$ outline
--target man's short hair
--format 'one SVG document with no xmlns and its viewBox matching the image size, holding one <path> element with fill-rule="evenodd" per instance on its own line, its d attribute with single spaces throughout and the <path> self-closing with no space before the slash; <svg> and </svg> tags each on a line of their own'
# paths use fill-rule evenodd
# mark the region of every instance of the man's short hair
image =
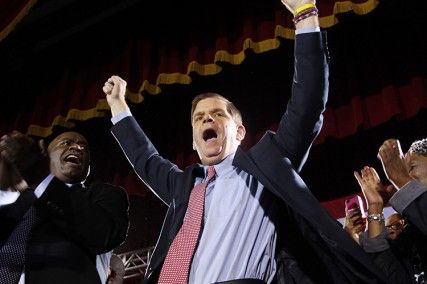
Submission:
<svg viewBox="0 0 427 284">
<path fill-rule="evenodd" d="M 408 152 L 420 155 L 427 156 L 427 138 L 425 138 L 421 140 L 418 140 L 412 143 L 408 151 Z"/>
<path fill-rule="evenodd" d="M 213 93 L 209 92 L 207 93 L 203 93 L 196 96 L 192 101 L 191 116 L 191 120 L 193 117 L 193 115 L 197 105 L 200 101 L 209 98 L 215 98 L 220 99 L 226 102 L 226 104 L 227 110 L 232 117 L 236 124 L 241 125 L 242 125 L 242 116 L 240 110 L 236 108 L 236 106 L 230 101 L 224 97 L 216 93 Z"/>
</svg>

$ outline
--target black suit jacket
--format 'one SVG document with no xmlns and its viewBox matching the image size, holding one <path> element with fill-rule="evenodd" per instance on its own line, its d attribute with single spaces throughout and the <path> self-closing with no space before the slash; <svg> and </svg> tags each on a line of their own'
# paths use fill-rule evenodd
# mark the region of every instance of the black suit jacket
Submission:
<svg viewBox="0 0 427 284">
<path fill-rule="evenodd" d="M 253 176 L 264 185 L 266 190 L 280 200 L 282 204 L 279 214 L 282 218 L 279 224 L 279 247 L 277 248 L 279 269 L 277 281 L 289 283 L 375 283 L 381 276 L 370 259 L 324 210 L 309 191 L 298 173 L 304 163 L 313 140 L 320 130 L 322 123 L 322 113 L 326 105 L 328 86 L 328 71 L 326 59 L 326 49 L 320 33 L 296 35 L 295 58 L 295 71 L 291 98 L 279 126 L 277 133 L 269 132 L 247 153 L 239 148 L 232 163 Z M 182 171 L 169 161 L 161 157 L 150 141 L 132 117 L 127 117 L 113 126 L 112 131 L 135 170 L 145 183 L 169 206 L 160 236 L 145 276 L 146 283 L 155 283 L 170 245 L 182 224 L 187 207 L 189 196 L 196 176 L 202 174 L 199 165 L 193 165 Z"/>
<path fill-rule="evenodd" d="M 27 211 L 34 202 L 36 197 L 34 195 L 31 191 L 25 191 L 20 194 L 17 200 L 13 203 L 5 206 L 0 207 L 0 223 L 1 227 L 0 234 L 0 246 L 3 246 L 14 229 L 21 221 L 22 218 Z"/>
<path fill-rule="evenodd" d="M 401 214 L 412 224 L 417 228 L 424 237 L 427 237 L 427 191 L 419 196 L 408 205 Z M 423 186 L 426 188 L 427 190 L 427 186 Z"/>
<path fill-rule="evenodd" d="M 397 239 L 389 242 L 390 248 L 381 250 L 381 247 L 378 251 L 369 253 L 376 264 L 382 269 L 389 279 L 389 283 L 415 283 L 414 274 L 420 274 L 421 271 L 427 272 L 427 197 L 426 186 L 419 182 L 414 181 L 407 185 L 405 190 L 397 193 L 390 202 L 395 208 L 399 212 L 406 218 L 409 223 L 399 235 Z M 403 209 L 401 202 L 408 203 Z M 425 192 L 419 195 L 413 194 L 418 192 Z"/>
<path fill-rule="evenodd" d="M 88 189 L 81 186 L 71 189 L 54 177 L 41 197 L 33 203 L 37 213 L 37 221 L 30 233 L 27 246 L 25 265 L 25 278 L 27 284 L 36 283 L 101 283 L 96 268 L 96 255 L 112 250 L 125 240 L 128 226 L 128 200 L 127 195 L 123 188 L 113 186 L 109 184 L 93 184 Z"/>
</svg>

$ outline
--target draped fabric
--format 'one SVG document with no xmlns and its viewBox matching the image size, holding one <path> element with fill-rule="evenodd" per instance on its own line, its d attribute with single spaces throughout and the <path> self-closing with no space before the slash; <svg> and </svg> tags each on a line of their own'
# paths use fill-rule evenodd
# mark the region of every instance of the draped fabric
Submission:
<svg viewBox="0 0 427 284">
<path fill-rule="evenodd" d="M 320 143 L 330 136 L 341 138 L 355 134 L 360 127 L 367 129 L 377 126 L 387 121 L 396 116 L 403 120 L 412 117 L 417 114 L 420 109 L 427 108 L 427 78 L 417 77 L 413 77 L 405 85 L 399 86 L 386 86 L 377 94 L 368 97 L 362 98 L 358 96 L 352 97 L 350 103 L 346 105 L 340 106 L 334 109 L 330 108 L 325 112 L 324 128 L 315 143 Z"/>
<path fill-rule="evenodd" d="M 109 111 L 101 90 L 104 81 L 112 74 L 118 74 L 128 81 L 128 97 L 133 112 L 156 141 L 161 152 L 182 167 L 198 161 L 197 155 L 188 148 L 191 143 L 187 111 L 191 97 L 200 92 L 210 90 L 220 92 L 238 103 L 244 111 L 249 130 L 243 146 L 250 147 L 268 129 L 275 130 L 281 113 L 288 98 L 292 73 L 293 33 L 291 16 L 279 1 L 219 1 L 201 4 L 196 1 L 157 4 L 152 1 L 129 0 L 117 2 L 68 0 L 54 5 L 65 5 L 48 13 L 50 1 L 40 1 L 27 16 L 22 17 L 35 1 L 2 1 L 1 32 L 9 28 L 9 35 L 0 42 L 0 67 L 3 83 L 1 100 L 0 127 L 3 133 L 17 128 L 37 137 L 46 137 L 56 129 L 87 129 L 85 135 L 96 140 L 101 137 L 99 125 L 104 123 L 108 134 Z M 323 129 L 316 141 L 317 146 L 331 139 L 344 139 L 354 136 L 359 131 L 379 127 L 391 119 L 404 121 L 413 117 L 427 106 L 427 98 L 425 63 L 427 46 L 423 37 L 425 3 L 419 3 L 417 11 L 406 1 L 388 1 L 362 0 L 342 1 L 318 1 L 322 27 L 328 30 L 331 56 L 330 96 Z M 132 193 L 146 194 L 133 174 L 115 171 L 112 167 L 101 171 L 101 176 L 124 186 Z M 84 123 L 98 119 L 102 122 L 90 129 Z M 10 32 L 11 23 L 17 28 Z M 188 127 L 181 133 L 183 125 Z"/>
<path fill-rule="evenodd" d="M 108 47 L 94 49 L 88 48 L 88 52 L 99 53 L 90 55 L 89 60 L 78 66 L 70 65 L 59 73 L 52 74 L 53 79 L 37 78 L 34 103 L 29 114 L 27 109 L 22 113 L 15 114 L 16 120 L 4 119 L 6 125 L 21 126 L 28 124 L 27 132 L 32 135 L 45 137 L 52 133 L 52 126 L 62 126 L 70 128 L 75 126 L 74 122 L 104 116 L 108 106 L 99 91 L 102 84 L 110 74 L 119 74 L 129 80 L 128 98 L 134 103 L 142 103 L 145 95 L 161 94 L 163 85 L 178 84 L 191 84 L 193 74 L 206 75 L 217 74 L 222 71 L 222 63 L 241 64 L 249 52 L 262 53 L 279 47 L 281 38 L 292 39 L 294 35 L 291 14 L 285 10 L 279 1 L 239 1 L 232 3 L 220 1 L 214 4 L 178 7 L 180 17 L 167 14 L 170 19 L 163 19 L 164 23 L 158 23 L 153 32 L 144 27 L 148 22 L 139 20 L 124 20 L 128 36 Z M 378 4 L 378 0 L 364 0 L 342 1 L 330 0 L 318 2 L 322 27 L 331 27 L 338 22 L 337 15 L 349 11 L 362 16 L 373 10 Z M 14 26 L 36 1 L 5 1 L 11 3 L 2 10 L 7 15 L 4 26 Z M 35 41 L 35 50 L 41 50 L 56 40 L 74 31 L 66 30 L 63 34 L 56 34 L 44 41 L 42 37 Z M 138 8 L 147 8 L 136 1 L 127 1 L 130 8 L 135 8 L 135 11 L 126 12 L 129 18 L 139 18 Z M 115 19 L 105 18 L 103 23 L 107 31 L 113 25 L 118 25 Z M 101 21 L 102 13 L 94 15 L 92 21 Z M 85 23 L 78 23 L 76 29 L 85 27 Z M 42 65 L 46 62 L 35 60 L 35 65 Z M 147 12 L 141 9 L 142 17 L 148 17 Z M 114 6 L 115 13 L 120 13 L 119 7 Z M 97 35 L 91 45 L 97 45 Z M 171 26 L 173 20 L 177 20 L 178 24 Z M 41 13 L 42 7 L 33 13 Z M 98 45 L 109 45 L 101 41 Z M 55 21 L 47 25 L 56 25 Z M 46 110 L 47 105 L 51 106 Z M 85 35 L 91 37 L 95 35 Z"/>
<path fill-rule="evenodd" d="M 19 22 L 29 11 L 34 4 L 36 4 L 37 0 L 2 0 L 0 3 L 0 42 L 12 31 Z"/>
<path fill-rule="evenodd" d="M 128 80 L 127 96 L 132 111 L 161 154 L 183 167 L 199 161 L 192 148 L 189 108 L 192 98 L 199 93 L 209 91 L 218 92 L 231 99 L 242 111 L 247 132 L 243 147 L 249 149 L 268 129 L 275 130 L 288 99 L 293 70 L 293 28 L 291 17 L 278 0 L 157 1 L 127 0 L 116 1 L 48 0 L 2 0 L 0 6 L 0 128 L 2 133 L 17 129 L 35 136 L 50 138 L 60 131 L 72 129 L 80 132 L 90 140 L 92 157 L 90 181 L 110 182 L 125 187 L 131 197 L 131 227 L 123 251 L 154 245 L 165 208 L 134 173 L 110 134 L 110 114 L 101 89 L 106 79 L 114 73 Z M 398 137 L 406 150 L 412 141 L 427 136 L 427 63 L 425 34 L 427 1 L 377 0 L 323 0 L 318 2 L 321 26 L 327 30 L 330 54 L 330 97 L 325 114 L 323 128 L 312 149 L 301 175 L 313 193 L 319 200 L 334 200 L 324 204 L 334 216 L 343 216 L 343 198 L 360 191 L 352 173 L 367 164 L 380 171 L 381 167 L 376 157 L 379 145 L 387 138 Z"/>
</svg>

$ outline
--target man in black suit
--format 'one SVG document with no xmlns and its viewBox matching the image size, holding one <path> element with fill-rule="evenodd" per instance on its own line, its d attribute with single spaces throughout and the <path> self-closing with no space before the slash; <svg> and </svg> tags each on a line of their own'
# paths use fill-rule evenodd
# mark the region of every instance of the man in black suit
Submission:
<svg viewBox="0 0 427 284">
<path fill-rule="evenodd" d="M 367 252 L 371 254 L 376 263 L 388 274 L 391 283 L 425 283 L 425 277 L 427 270 L 427 153 L 427 139 L 413 142 L 405 156 L 403 153 L 399 141 L 395 139 L 387 139 L 381 146 L 378 153 L 378 157 L 381 161 L 386 176 L 393 186 L 383 187 L 375 170 L 369 167 L 362 169 L 361 174 L 355 173 L 365 195 L 368 206 L 368 219 L 369 223 L 367 233 L 361 237 L 361 244 Z M 387 203 L 391 204 L 393 208 L 403 216 L 408 223 L 396 239 L 387 240 L 387 233 L 384 222 L 383 207 Z M 405 269 L 402 273 L 400 268 L 403 264 Z"/>
<path fill-rule="evenodd" d="M 85 187 L 84 182 L 89 172 L 90 157 L 88 141 L 77 132 L 65 132 L 56 137 L 44 151 L 48 154 L 48 160 L 44 153 L 36 147 L 28 147 L 36 144 L 32 139 L 22 134 L 16 133 L 2 138 L 3 151 L 2 155 L 15 166 L 17 174 L 22 176 L 22 181 L 34 189 L 34 201 L 31 206 L 35 208 L 36 214 L 36 220 L 29 234 L 26 246 L 25 265 L 24 273 L 25 283 L 101 283 L 96 266 L 96 256 L 111 250 L 123 242 L 126 236 L 128 225 L 128 202 L 127 195 L 123 189 L 109 184 L 92 184 L 89 188 Z M 10 204 L 11 209 L 19 207 L 24 211 L 27 206 L 21 206 L 20 198 L 14 203 Z M 25 161 L 25 157 L 30 157 L 29 161 Z M 20 215 L 25 214 L 21 211 Z"/>
<path fill-rule="evenodd" d="M 378 154 L 383 166 L 384 171 L 387 177 L 397 191 L 390 199 L 390 203 L 396 211 L 400 213 L 404 217 L 420 231 L 425 236 L 427 236 L 427 144 L 427 138 L 418 141 L 414 141 L 405 156 L 403 156 L 401 147 L 399 141 L 395 139 L 389 139 L 385 141 L 380 148 Z"/>
<path fill-rule="evenodd" d="M 286 7 L 296 14 L 295 69 L 291 98 L 276 133 L 268 132 L 249 152 L 244 152 L 239 146 L 245 135 L 245 130 L 240 113 L 230 101 L 217 94 L 208 93 L 200 95 L 193 100 L 192 108 L 193 148 L 198 152 L 202 165 L 193 165 L 183 171 L 160 155 L 132 116 L 125 101 L 126 82 L 117 76 L 110 77 L 103 88 L 112 111 L 113 133 L 138 175 L 168 207 L 162 231 L 145 276 L 146 283 L 166 283 L 179 275 L 180 279 L 177 283 L 274 283 L 373 283 L 381 281 L 381 276 L 370 259 L 326 212 L 312 195 L 298 174 L 305 161 L 312 142 L 320 130 L 328 92 L 326 49 L 319 31 L 317 12 L 313 1 L 283 1 Z M 182 245 L 194 228 L 202 230 L 189 238 L 196 240 L 196 248 L 187 249 L 188 245 Z M 200 198 L 203 203 L 202 225 L 195 226 L 200 209 Z M 301 13 L 307 16 L 302 20 Z"/>
</svg>

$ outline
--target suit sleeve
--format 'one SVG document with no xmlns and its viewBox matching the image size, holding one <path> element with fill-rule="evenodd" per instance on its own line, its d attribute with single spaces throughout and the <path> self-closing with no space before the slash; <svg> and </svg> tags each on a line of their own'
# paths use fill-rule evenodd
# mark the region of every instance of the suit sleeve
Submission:
<svg viewBox="0 0 427 284">
<path fill-rule="evenodd" d="M 408 221 L 426 236 L 427 236 L 427 186 L 418 181 L 411 181 L 397 192 L 394 195 L 390 200 L 390 204 L 392 205 L 394 209 L 404 216 Z"/>
<path fill-rule="evenodd" d="M 109 184 L 96 184 L 87 189 L 71 189 L 54 177 L 44 193 L 37 201 L 37 207 L 42 214 L 42 218 L 46 218 L 53 222 L 62 233 L 72 240 L 81 245 L 94 254 L 100 254 L 111 250 L 118 246 L 125 240 L 129 223 L 128 216 L 128 210 L 129 204 L 127 194 L 123 188 L 114 186 Z"/>
<path fill-rule="evenodd" d="M 376 237 L 372 238 L 368 238 L 367 232 L 362 233 L 360 236 L 360 244 L 364 250 L 372 259 L 377 266 L 381 269 L 387 280 L 387 283 L 412 283 L 412 276 L 405 268 L 405 267 L 390 247 L 389 243 L 386 238 L 387 234 L 385 229 L 381 234 Z"/>
<path fill-rule="evenodd" d="M 0 246 L 5 242 L 11 233 L 15 228 L 22 220 L 22 218 L 28 210 L 35 200 L 34 196 L 31 192 L 25 191 L 20 194 L 17 200 L 13 203 L 9 205 L 4 206 L 0 206 L 0 228 L 1 226 L 0 235 Z"/>
<path fill-rule="evenodd" d="M 160 156 L 156 149 L 144 132 L 138 124 L 133 116 L 128 116 L 121 120 L 112 127 L 111 132 L 119 144 L 128 160 L 137 174 L 148 187 L 168 206 L 171 202 L 174 194 L 173 190 L 178 182 L 179 174 L 183 172 L 174 164 Z"/>
<path fill-rule="evenodd" d="M 313 141 L 320 131 L 323 120 L 322 114 L 325 109 L 328 93 L 328 78 L 327 49 L 322 40 L 322 33 L 317 32 L 296 35 L 295 44 L 295 53 L 294 74 L 292 88 L 292 95 L 289 101 L 285 112 L 281 119 L 278 130 L 275 136 L 276 142 L 282 149 L 285 156 L 289 158 L 297 171 L 300 171 L 307 157 L 310 148 Z"/>
</svg>

